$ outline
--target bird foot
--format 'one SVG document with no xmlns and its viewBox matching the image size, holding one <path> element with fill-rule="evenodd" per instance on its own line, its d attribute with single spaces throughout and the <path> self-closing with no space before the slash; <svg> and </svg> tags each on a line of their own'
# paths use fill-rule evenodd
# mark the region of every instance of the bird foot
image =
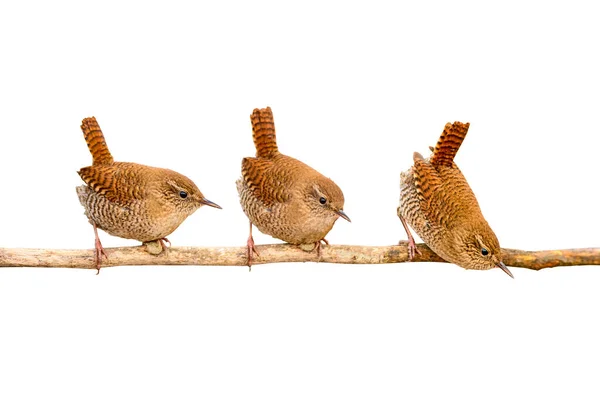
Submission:
<svg viewBox="0 0 600 400">
<path fill-rule="evenodd" d="M 158 241 L 160 244 L 163 250 L 166 251 L 168 250 L 168 248 L 172 247 L 170 240 L 165 237 L 166 238 L 162 238 L 158 239 Z M 168 246 L 166 245 L 168 242 Z"/>
<path fill-rule="evenodd" d="M 100 266 L 102 255 L 108 261 L 108 257 L 98 237 L 96 237 L 95 242 L 94 258 L 95 266 L 97 270 L 97 274 L 95 275 L 98 275 L 100 271 Z"/>
<path fill-rule="evenodd" d="M 254 244 L 253 236 L 249 236 L 248 240 L 247 241 L 247 256 L 249 271 L 251 271 L 252 262 L 253 258 L 253 254 L 254 254 L 259 257 L 260 257 L 260 255 L 256 248 Z"/>
<path fill-rule="evenodd" d="M 321 259 L 322 253 L 322 247 L 325 245 L 329 246 L 329 242 L 325 239 L 322 239 L 318 241 L 313 243 L 298 244 L 297 246 L 302 250 L 308 252 L 312 252 L 316 250 L 318 257 L 318 261 L 322 260 Z"/>
<path fill-rule="evenodd" d="M 406 232 L 408 239 L 408 261 L 412 261 L 414 258 L 416 253 L 417 254 L 422 255 L 420 251 L 417 247 L 416 245 L 413 237 L 406 222 L 402 216 L 400 212 L 400 208 L 398 208 L 398 216 Z M 403 243 L 405 241 L 400 241 L 399 244 Z"/>
<path fill-rule="evenodd" d="M 415 242 L 413 237 L 411 235 L 408 240 L 409 241 L 402 241 L 404 240 L 399 241 L 399 245 L 405 243 L 407 243 L 408 255 L 408 260 L 411 261 L 413 260 L 416 254 L 421 255 L 422 255 L 421 251 L 420 251 Z"/>
<path fill-rule="evenodd" d="M 324 238 L 319 241 L 315 243 L 315 249 L 317 250 L 318 260 L 320 263 L 322 256 L 322 249 L 323 244 L 326 245 L 329 246 L 329 242 Z M 323 242 L 323 243 L 324 244 L 320 243 Z"/>
<path fill-rule="evenodd" d="M 165 239 L 156 239 L 158 240 L 143 243 L 146 247 L 146 251 L 150 254 L 156 256 L 168 250 L 168 248 L 163 242 L 163 240 L 169 240 Z"/>
</svg>

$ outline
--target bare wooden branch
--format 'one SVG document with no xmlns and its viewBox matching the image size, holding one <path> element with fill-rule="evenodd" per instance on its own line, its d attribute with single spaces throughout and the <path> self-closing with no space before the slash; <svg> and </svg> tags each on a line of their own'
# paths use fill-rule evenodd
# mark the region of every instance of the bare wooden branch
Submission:
<svg viewBox="0 0 600 400">
<path fill-rule="evenodd" d="M 107 248 L 108 260 L 102 260 L 102 267 L 134 265 L 201 265 L 224 266 L 246 266 L 246 247 L 225 247 L 221 248 L 197 247 L 174 247 L 158 255 L 149 254 L 144 246 L 137 247 Z M 29 267 L 94 269 L 93 250 L 34 249 L 16 248 L 14 249 L 0 249 L 0 267 Z M 530 251 L 503 249 L 504 262 L 509 266 L 537 270 L 559 266 L 600 265 L 600 248 Z M 351 264 L 377 264 L 400 263 L 408 261 L 406 243 L 389 246 L 359 246 L 333 245 L 322 248 L 321 263 Z M 288 244 L 256 246 L 260 256 L 254 259 L 253 264 L 301 262 L 319 262 L 316 251 L 309 252 Z M 423 244 L 418 244 L 422 255 L 416 257 L 414 262 L 445 262 Z"/>
</svg>

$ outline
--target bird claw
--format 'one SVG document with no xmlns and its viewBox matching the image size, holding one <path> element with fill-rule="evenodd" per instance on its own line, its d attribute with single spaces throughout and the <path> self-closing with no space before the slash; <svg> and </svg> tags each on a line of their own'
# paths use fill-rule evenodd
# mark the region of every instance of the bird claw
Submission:
<svg viewBox="0 0 600 400">
<path fill-rule="evenodd" d="M 407 234 L 408 240 L 407 249 L 408 247 L 408 261 L 412 261 L 414 258 L 416 253 L 417 254 L 422 255 L 422 254 L 416 245 L 413 237 L 406 222 L 400 213 L 400 209 L 398 209 L 398 216 Z M 399 244 L 401 244 L 405 241 L 400 241 Z"/>
<path fill-rule="evenodd" d="M 414 258 L 416 254 L 421 255 L 422 255 L 421 251 L 419 249 L 416 244 L 414 240 L 414 238 L 410 237 L 407 241 L 401 240 L 399 241 L 398 245 L 402 245 L 402 244 L 406 243 L 408 252 L 408 261 L 412 261 Z"/>
<path fill-rule="evenodd" d="M 160 244 L 163 250 L 166 251 L 168 250 L 168 248 L 172 247 L 170 240 L 165 237 L 166 238 L 162 238 L 158 239 L 158 241 Z M 165 244 L 168 243 L 168 246 Z"/>
<path fill-rule="evenodd" d="M 99 274 L 100 270 L 100 265 L 102 257 L 103 255 L 106 260 L 108 260 L 108 256 L 103 247 L 99 239 L 100 238 L 96 238 L 95 243 L 94 258 L 95 266 L 97 270 L 97 275 Z"/>
<path fill-rule="evenodd" d="M 254 254 L 259 257 L 260 257 L 260 255 L 256 248 L 254 244 L 254 241 L 252 236 L 250 236 L 247 241 L 247 255 L 249 271 L 251 271 L 252 262 L 253 258 L 253 254 Z"/>
<path fill-rule="evenodd" d="M 329 246 L 329 242 L 324 238 L 315 243 L 315 249 L 317 250 L 318 260 L 320 263 L 322 256 L 322 246 L 323 246 L 321 242 L 325 243 L 323 244 Z"/>
<path fill-rule="evenodd" d="M 408 241 L 408 251 L 409 261 L 413 260 L 415 256 L 415 254 L 422 255 L 421 251 L 419 249 L 416 245 L 416 244 L 413 237 L 411 236 Z"/>
</svg>

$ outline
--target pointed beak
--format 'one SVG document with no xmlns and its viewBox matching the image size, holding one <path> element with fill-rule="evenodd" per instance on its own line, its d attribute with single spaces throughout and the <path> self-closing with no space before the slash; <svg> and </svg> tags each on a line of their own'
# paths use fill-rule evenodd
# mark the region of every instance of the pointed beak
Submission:
<svg viewBox="0 0 600 400">
<path fill-rule="evenodd" d="M 338 215 L 349 222 L 351 222 L 350 218 L 342 211 L 344 210 L 339 210 L 335 211 Z"/>
<path fill-rule="evenodd" d="M 204 198 L 200 200 L 200 203 L 204 204 L 202 205 L 207 205 L 215 208 L 222 209 L 222 207 L 215 203 L 205 198 Z"/>
<path fill-rule="evenodd" d="M 496 266 L 497 267 L 504 271 L 504 272 L 512 278 L 514 279 L 514 277 L 513 275 L 503 262 L 499 262 L 495 264 Z"/>
</svg>

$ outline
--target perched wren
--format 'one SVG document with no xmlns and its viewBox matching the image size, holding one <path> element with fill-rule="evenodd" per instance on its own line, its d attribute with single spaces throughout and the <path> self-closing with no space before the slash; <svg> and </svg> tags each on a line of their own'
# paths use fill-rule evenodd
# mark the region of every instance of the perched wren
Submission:
<svg viewBox="0 0 600 400">
<path fill-rule="evenodd" d="M 511 273 L 502 261 L 501 249 L 497 238 L 482 214 L 477 200 L 465 178 L 454 162 L 454 158 L 468 131 L 469 123 L 447 123 L 435 148 L 430 148 L 433 153 L 430 158 L 426 159 L 416 151 L 413 156 L 414 165 L 400 176 L 400 204 L 397 210 L 398 215 L 408 235 L 410 260 L 418 250 L 408 227 L 407 222 L 431 249 L 443 259 L 467 269 L 486 270 L 498 267 L 513 278 Z"/>
<path fill-rule="evenodd" d="M 236 183 L 241 205 L 250 222 L 250 232 L 247 244 L 248 265 L 251 266 L 253 253 L 258 254 L 255 249 L 252 234 L 253 223 L 261 232 L 292 244 L 314 244 L 320 257 L 321 241 L 328 243 L 325 238 L 339 216 L 350 222 L 349 217 L 343 212 L 344 200 L 343 193 L 333 181 L 307 165 L 293 158 L 280 153 L 277 146 L 274 122 L 271 108 L 255 109 L 251 116 L 253 139 L 256 149 L 256 158 L 248 157 L 242 160 L 242 176 Z"/>
<path fill-rule="evenodd" d="M 83 119 L 81 127 L 87 144 L 93 158 L 92 165 L 81 169 L 77 172 L 86 184 L 76 187 L 79 200 L 85 209 L 85 214 L 94 228 L 95 238 L 95 263 L 99 273 L 101 256 L 107 257 L 98 236 L 97 227 L 112 235 L 140 241 L 144 243 L 159 241 L 164 250 L 166 239 L 183 221 L 200 207 L 206 205 L 217 208 L 221 207 L 206 199 L 194 183 L 188 178 L 172 170 L 152 167 L 128 162 L 114 162 L 95 117 Z"/>
</svg>

